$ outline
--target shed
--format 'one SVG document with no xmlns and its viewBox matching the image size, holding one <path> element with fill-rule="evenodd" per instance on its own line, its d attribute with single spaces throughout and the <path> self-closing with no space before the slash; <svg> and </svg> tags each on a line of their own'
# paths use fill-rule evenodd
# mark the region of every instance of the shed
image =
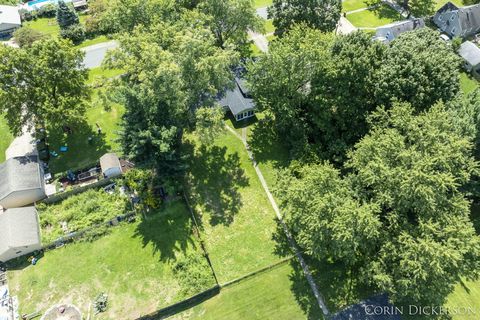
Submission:
<svg viewBox="0 0 480 320">
<path fill-rule="evenodd" d="M 0 5 L 0 37 L 10 35 L 13 31 L 21 26 L 21 19 L 17 7 L 13 6 L 4 5 Z"/>
<path fill-rule="evenodd" d="M 377 28 L 376 32 L 375 39 L 381 41 L 385 43 L 392 41 L 396 38 L 402 33 L 422 28 L 425 26 L 424 20 L 415 18 L 415 19 L 406 20 L 385 25 L 381 27 Z"/>
<path fill-rule="evenodd" d="M 466 42 L 462 43 L 457 53 L 463 58 L 464 62 L 464 66 L 467 71 L 472 73 L 474 76 L 479 77 L 480 75 L 480 48 L 473 43 L 469 41 L 464 41 Z"/>
<path fill-rule="evenodd" d="M 38 215 L 34 206 L 28 206 L 30 207 L 12 208 L 0 213 L 0 261 L 5 262 L 14 258 L 42 249 Z"/>
<path fill-rule="evenodd" d="M 0 205 L 4 208 L 8 208 L 19 207 L 29 205 L 39 200 L 45 198 L 44 180 L 43 171 L 37 156 L 12 157 L 0 165 Z"/>
<path fill-rule="evenodd" d="M 120 161 L 118 157 L 115 153 L 105 153 L 100 159 L 100 164 L 103 175 L 107 178 L 110 178 L 120 176 L 122 173 L 122 167 L 120 163 Z"/>
<path fill-rule="evenodd" d="M 237 121 L 252 117 L 254 114 L 254 110 L 255 106 L 253 101 L 251 98 L 250 93 L 244 79 L 236 77 L 233 89 L 226 92 L 224 97 L 219 101 L 219 104 L 224 107 L 229 109 Z"/>
</svg>

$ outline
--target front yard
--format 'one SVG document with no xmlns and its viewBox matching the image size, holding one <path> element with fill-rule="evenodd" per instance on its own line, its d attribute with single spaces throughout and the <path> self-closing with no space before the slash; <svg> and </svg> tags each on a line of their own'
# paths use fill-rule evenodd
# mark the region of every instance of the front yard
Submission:
<svg viewBox="0 0 480 320">
<path fill-rule="evenodd" d="M 214 280 L 206 264 L 198 265 L 185 271 L 194 277 L 200 267 L 202 274 L 209 275 L 201 280 L 192 291 L 173 270 L 175 261 L 191 255 L 201 255 L 198 241 L 193 235 L 188 210 L 183 202 L 176 201 L 159 210 L 147 220 L 122 225 L 113 228 L 110 234 L 92 242 L 80 242 L 69 244 L 65 247 L 46 252 L 35 266 L 24 266 L 8 271 L 9 284 L 12 295 L 19 297 L 20 313 L 30 313 L 36 311 L 44 311 L 53 305 L 63 302 L 75 304 L 82 312 L 85 319 L 89 311 L 90 305 L 97 295 L 103 292 L 108 293 L 108 310 L 98 315 L 95 319 L 134 319 L 176 302 L 214 285 Z"/>
</svg>

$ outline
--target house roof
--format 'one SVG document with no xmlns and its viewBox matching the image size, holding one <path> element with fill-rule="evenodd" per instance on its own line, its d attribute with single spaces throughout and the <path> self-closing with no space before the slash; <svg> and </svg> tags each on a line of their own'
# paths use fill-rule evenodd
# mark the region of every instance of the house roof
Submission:
<svg viewBox="0 0 480 320">
<path fill-rule="evenodd" d="M 37 156 L 26 156 L 22 157 L 18 157 L 10 158 L 0 165 L 0 199 L 3 199 L 13 192 L 34 189 L 43 188 L 43 180 L 41 168 Z"/>
<path fill-rule="evenodd" d="M 395 310 L 393 305 L 389 303 L 387 294 L 382 294 L 380 295 L 374 296 L 358 303 L 359 304 L 352 305 L 332 316 L 331 320 L 360 320 L 399 320 L 401 319 L 400 315 L 396 314 Z M 381 307 L 384 311 L 387 307 L 391 314 L 385 313 L 382 312 L 378 314 L 373 312 L 375 307 Z"/>
<path fill-rule="evenodd" d="M 381 32 L 390 32 L 394 38 L 398 37 L 401 33 L 414 30 L 417 29 L 422 28 L 426 25 L 425 24 L 423 19 L 419 18 L 420 19 L 415 19 L 407 20 L 396 22 L 382 26 L 382 27 L 377 28 L 377 35 Z"/>
<path fill-rule="evenodd" d="M 4 5 L 0 5 L 0 24 L 6 24 L 21 25 L 21 21 L 19 12 L 18 11 L 17 7 L 13 6 Z"/>
<path fill-rule="evenodd" d="M 218 102 L 223 106 L 227 106 L 235 117 L 238 114 L 254 108 L 254 104 L 252 99 L 246 96 L 249 96 L 249 92 L 246 86 L 245 80 L 240 78 L 236 78 L 234 87 L 232 90 L 228 90 L 223 98 Z"/>
<path fill-rule="evenodd" d="M 38 155 L 37 149 L 36 148 L 36 144 L 33 137 L 30 133 L 25 133 L 20 136 L 15 138 L 5 152 L 6 159 L 17 157 L 25 156 Z"/>
<path fill-rule="evenodd" d="M 12 208 L 0 213 L 0 255 L 10 249 L 39 244 L 41 243 L 38 218 L 37 212 L 34 206 L 28 207 Z"/>
<path fill-rule="evenodd" d="M 100 164 L 102 172 L 104 172 L 109 169 L 112 168 L 121 168 L 121 165 L 118 156 L 114 153 L 107 153 L 100 157 Z"/>
<path fill-rule="evenodd" d="M 460 47 L 458 51 L 458 54 L 466 61 L 471 65 L 474 66 L 480 64 L 480 48 L 478 47 L 473 43 L 469 41 L 465 41 Z"/>
<path fill-rule="evenodd" d="M 460 28 L 466 32 L 466 34 L 472 34 L 476 33 L 480 31 L 480 4 L 478 4 L 462 7 L 458 7 L 454 4 L 452 2 L 448 2 L 438 10 L 435 16 L 441 15 L 443 13 L 449 11 L 456 11 L 457 13 L 456 19 L 458 19 Z"/>
</svg>

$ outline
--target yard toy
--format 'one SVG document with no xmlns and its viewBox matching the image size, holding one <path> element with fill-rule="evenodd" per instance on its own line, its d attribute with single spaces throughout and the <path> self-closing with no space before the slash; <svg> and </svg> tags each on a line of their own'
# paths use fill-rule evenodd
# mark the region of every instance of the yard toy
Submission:
<svg viewBox="0 0 480 320">
<path fill-rule="evenodd" d="M 61 152 L 65 152 L 68 151 L 68 146 L 61 146 L 60 149 Z"/>
</svg>

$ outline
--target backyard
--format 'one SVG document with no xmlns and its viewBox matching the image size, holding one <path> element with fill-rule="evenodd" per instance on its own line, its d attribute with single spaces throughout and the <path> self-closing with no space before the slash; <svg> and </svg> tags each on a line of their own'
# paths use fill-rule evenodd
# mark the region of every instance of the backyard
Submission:
<svg viewBox="0 0 480 320">
<path fill-rule="evenodd" d="M 8 147 L 13 140 L 13 136 L 11 133 L 5 118 L 1 115 L 0 116 L 0 132 L 2 132 L 2 139 L 0 139 L 0 163 L 4 161 L 5 161 L 5 152 Z"/>
<path fill-rule="evenodd" d="M 46 252 L 36 265 L 21 266 L 8 272 L 9 285 L 13 295 L 19 296 L 20 313 L 28 313 L 36 311 L 44 311 L 52 305 L 63 302 L 76 304 L 86 318 L 92 300 L 102 292 L 108 293 L 108 308 L 106 312 L 98 315 L 97 319 L 134 319 L 176 302 L 184 298 L 214 285 L 214 279 L 206 264 L 198 265 L 184 272 L 195 275 L 201 266 L 202 275 L 208 275 L 198 280 L 194 291 L 189 289 L 174 269 L 175 261 L 193 255 L 200 256 L 198 240 L 193 236 L 191 221 L 187 208 L 183 202 L 175 201 L 160 209 L 147 220 L 138 221 L 113 228 L 110 234 L 91 242 L 77 242 L 58 249 Z"/>
<path fill-rule="evenodd" d="M 342 12 L 347 12 L 364 8 L 368 7 L 367 3 L 366 5 L 366 0 L 344 0 L 346 1 L 342 1 Z"/>
<path fill-rule="evenodd" d="M 381 4 L 381 5 L 375 8 L 368 9 L 353 13 L 347 14 L 347 18 L 355 27 L 360 28 L 374 28 L 378 27 L 397 21 L 404 19 L 400 14 L 389 6 L 385 4 Z"/>
</svg>

